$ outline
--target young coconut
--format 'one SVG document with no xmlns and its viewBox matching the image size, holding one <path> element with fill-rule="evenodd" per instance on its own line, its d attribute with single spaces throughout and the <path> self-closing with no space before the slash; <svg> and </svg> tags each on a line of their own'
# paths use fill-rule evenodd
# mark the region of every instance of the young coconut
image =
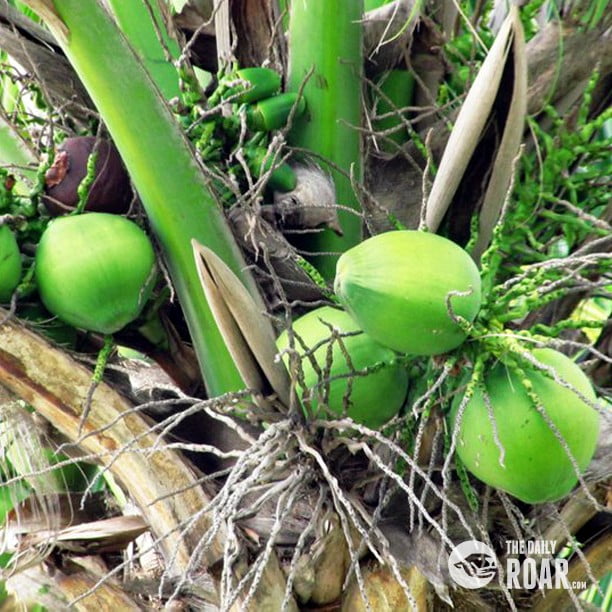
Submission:
<svg viewBox="0 0 612 612">
<path fill-rule="evenodd" d="M 359 326 L 376 341 L 397 351 L 417 355 L 437 355 L 454 349 L 466 339 L 466 333 L 452 316 L 458 316 L 472 323 L 481 306 L 481 282 L 479 272 L 471 257 L 458 245 L 443 237 L 422 231 L 403 230 L 384 233 L 368 239 L 345 252 L 338 260 L 334 289 L 341 303 L 355 319 Z"/>
<path fill-rule="evenodd" d="M 36 252 L 35 273 L 41 300 L 49 311 L 70 325 L 90 331 L 111 335 L 138 317 L 151 293 L 156 279 L 156 262 L 154 250 L 148 236 L 138 225 L 123 217 L 106 213 L 87 213 L 82 215 L 60 217 L 51 222 L 43 234 Z"/>
<path fill-rule="evenodd" d="M 466 405 L 459 427 L 457 453 L 469 471 L 489 485 L 507 492 L 526 503 L 541 503 L 561 499 L 571 491 L 579 480 L 566 450 L 547 422 L 548 419 L 562 436 L 580 471 L 584 471 L 595 453 L 599 432 L 599 414 L 573 391 L 561 385 L 535 369 L 527 369 L 524 383 L 518 374 L 499 362 L 483 378 L 488 400 L 481 389 L 477 389 Z M 532 354 L 540 363 L 553 369 L 561 380 L 569 384 L 590 401 L 595 401 L 595 394 L 587 377 L 573 361 L 561 353 L 551 349 L 535 349 Z M 450 419 L 453 430 L 461 401 L 458 396 L 451 409 Z M 547 419 L 543 416 L 527 393 L 525 383 L 532 388 Z M 496 441 L 496 435 L 503 448 L 503 463 L 500 449 Z M 495 425 L 493 425 L 487 405 L 489 401 Z"/>
<path fill-rule="evenodd" d="M 407 394 L 408 380 L 406 368 L 397 361 L 395 353 L 379 344 L 365 333 L 341 337 L 341 341 L 350 359 L 350 364 L 338 340 L 332 340 L 332 328 L 342 335 L 360 331 L 359 327 L 346 312 L 330 307 L 320 307 L 294 321 L 293 329 L 311 353 L 307 354 L 299 339 L 295 338 L 295 349 L 300 354 L 305 386 L 309 392 L 313 417 L 319 416 L 319 408 L 324 402 L 328 389 L 327 404 L 330 412 L 343 415 L 348 404 L 347 414 L 355 421 L 371 428 L 380 427 L 399 412 Z M 278 350 L 289 349 L 289 335 L 285 330 L 277 340 Z M 372 367 L 372 372 L 365 375 L 350 374 L 361 371 Z M 289 368 L 289 357 L 286 353 L 283 358 Z M 320 372 L 314 366 L 310 357 L 314 358 Z M 302 395 L 303 391 L 298 385 L 298 394 Z M 328 365 L 331 351 L 331 366 Z"/>
<path fill-rule="evenodd" d="M 221 78 L 217 92 L 221 92 L 221 97 L 225 99 L 231 98 L 233 103 L 253 103 L 274 95 L 279 91 L 282 79 L 279 73 L 271 69 L 263 67 L 248 67 L 237 70 L 235 73 L 228 74 Z M 209 100 L 209 105 L 214 105 L 216 102 L 216 97 L 214 93 Z"/>
<path fill-rule="evenodd" d="M 13 294 L 18 285 L 21 278 L 22 268 L 22 261 L 18 245 L 15 236 L 8 226 L 4 225 L 0 225 L 0 303 L 5 303 L 10 301 Z"/>
<path fill-rule="evenodd" d="M 97 156 L 95 164 L 95 178 L 90 186 L 85 208 L 86 210 L 122 214 L 128 211 L 132 196 L 129 177 L 117 150 L 112 142 L 94 137 L 83 136 L 68 138 L 59 146 L 53 163 L 45 175 L 45 194 L 41 200 L 51 215 L 57 216 L 68 213 L 74 210 L 79 201 L 78 187 L 86 176 L 89 157 L 95 152 Z"/>
</svg>

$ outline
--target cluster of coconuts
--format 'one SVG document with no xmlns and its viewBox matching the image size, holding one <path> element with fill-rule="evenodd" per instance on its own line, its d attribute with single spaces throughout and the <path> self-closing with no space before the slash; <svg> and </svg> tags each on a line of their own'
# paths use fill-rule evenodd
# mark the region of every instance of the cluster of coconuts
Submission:
<svg viewBox="0 0 612 612">
<path fill-rule="evenodd" d="M 331 413 L 346 414 L 366 426 L 378 427 L 400 411 L 407 392 L 408 379 L 397 355 L 428 356 L 444 354 L 460 346 L 468 335 L 462 322 L 473 323 L 481 307 L 481 283 L 478 269 L 467 252 L 448 239 L 428 232 L 401 230 L 377 235 L 346 251 L 338 260 L 334 290 L 345 311 L 324 307 L 313 311 L 295 321 L 292 327 L 297 336 L 293 346 L 301 356 L 304 387 L 309 388 L 310 412 L 316 416 L 322 398 Z M 537 503 L 561 499 L 577 484 L 578 474 L 587 467 L 596 449 L 599 431 L 599 416 L 592 406 L 596 397 L 588 378 L 572 360 L 553 349 L 536 349 L 531 354 L 547 371 L 526 367 L 523 382 L 513 369 L 500 362 L 485 373 L 483 386 L 466 402 L 461 419 L 457 420 L 461 397 L 456 398 L 449 412 L 450 425 L 459 427 L 457 455 L 477 478 L 526 502 Z M 332 328 L 338 333 L 363 332 L 343 338 L 344 349 L 330 339 Z M 287 331 L 277 341 L 282 351 L 290 345 Z M 504 448 L 503 462 L 499 444 Z M 283 358 L 290 363 L 286 350 Z"/>
<path fill-rule="evenodd" d="M 324 405 L 331 414 L 347 414 L 355 421 L 376 429 L 400 412 L 408 391 L 407 371 L 398 354 L 418 356 L 438 355 L 456 349 L 468 336 L 461 322 L 473 323 L 481 306 L 481 287 L 478 269 L 467 253 L 448 239 L 426 232 L 403 230 L 377 235 L 346 251 L 338 260 L 334 290 L 344 310 L 328 307 L 318 308 L 293 322 L 294 346 L 301 358 L 302 386 L 298 389 L 311 416 L 318 416 Z M 48 174 L 44 204 L 52 215 L 73 211 L 79 199 L 77 188 L 87 173 L 87 161 L 94 148 L 98 154 L 95 173 L 83 214 L 61 216 L 50 222 L 37 247 L 35 273 L 42 302 L 49 311 L 73 327 L 106 334 L 114 333 L 136 318 L 149 298 L 156 279 L 156 257 L 149 238 L 139 226 L 117 213 L 126 213 L 131 197 L 129 178 L 112 143 L 85 137 L 65 140 Z M 557 500 L 569 493 L 595 453 L 599 430 L 599 417 L 592 405 L 596 397 L 587 377 L 573 361 L 552 349 L 535 349 L 532 356 L 549 371 L 526 367 L 522 381 L 514 370 L 500 361 L 485 374 L 483 384 L 468 400 L 458 420 L 461 398 L 456 399 L 449 412 L 450 425 L 459 427 L 457 455 L 477 478 L 530 504 Z M 20 281 L 23 266 L 15 236 L 7 226 L 0 226 L 0 302 L 8 301 Z M 289 366 L 290 334 L 286 331 L 278 338 L 278 347 Z"/>
<path fill-rule="evenodd" d="M 413 355 L 436 355 L 452 350 L 465 340 L 466 334 L 448 312 L 447 297 L 450 293 L 452 313 L 472 322 L 479 311 L 481 300 L 480 274 L 470 256 L 456 244 L 435 234 L 408 230 L 389 232 L 375 236 L 346 251 L 338 260 L 334 290 L 344 310 L 327 307 L 317 308 L 293 322 L 293 331 L 296 336 L 293 347 L 299 353 L 310 413 L 317 417 L 324 402 L 331 414 L 350 416 L 354 421 L 373 428 L 381 426 L 400 411 L 408 392 L 408 374 L 399 353 Z M 279 338 L 277 344 L 289 366 L 289 335 L 286 330 Z"/>
<path fill-rule="evenodd" d="M 114 145 L 107 140 L 90 137 L 67 138 L 59 147 L 53 164 L 47 172 L 45 191 L 42 200 L 49 213 L 57 218 L 51 220 L 42 235 L 35 254 L 35 277 L 41 301 L 49 312 L 73 327 L 104 334 L 112 334 L 131 322 L 139 315 L 150 296 L 156 280 L 156 259 L 153 247 L 146 233 L 135 223 L 120 214 L 127 212 L 132 198 L 129 176 Z M 0 230 L 0 302 L 9 299 L 21 277 L 21 257 L 13 234 L 4 225 Z M 84 210 L 81 214 L 74 214 L 79 200 L 78 188 L 87 174 L 88 162 L 95 151 L 94 180 L 89 188 Z"/>
</svg>

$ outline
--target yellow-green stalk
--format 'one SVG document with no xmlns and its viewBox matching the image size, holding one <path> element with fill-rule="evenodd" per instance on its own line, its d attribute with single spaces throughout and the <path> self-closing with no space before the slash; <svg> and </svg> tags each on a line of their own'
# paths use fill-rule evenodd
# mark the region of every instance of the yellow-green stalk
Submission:
<svg viewBox="0 0 612 612">
<path fill-rule="evenodd" d="M 306 102 L 306 112 L 295 120 L 288 137 L 291 145 L 313 151 L 316 162 L 321 163 L 320 156 L 330 162 L 326 169 L 330 171 L 335 184 L 338 204 L 355 209 L 360 208 L 349 177 L 359 182 L 362 178 L 360 125 L 362 97 L 362 26 L 363 0 L 292 0 L 290 4 L 289 35 L 290 46 L 288 91 L 298 92 L 307 78 L 303 91 Z M 338 215 L 344 236 L 339 236 L 328 230 L 303 240 L 299 246 L 310 252 L 342 252 L 361 241 L 361 222 L 359 217 L 342 209 Z M 312 259 L 326 280 L 333 279 L 337 256 L 323 255 Z"/>
<path fill-rule="evenodd" d="M 162 249 L 168 269 L 185 315 L 209 394 L 215 395 L 243 388 L 243 383 L 224 343 L 203 293 L 194 263 L 191 242 L 192 237 L 207 246 L 225 261 L 259 303 L 261 298 L 220 209 L 209 190 L 209 185 L 199 167 L 187 140 L 151 77 L 101 3 L 93 0 L 28 0 L 28 4 L 43 16 L 95 103 L 125 163 L 146 210 L 149 221 Z"/>
</svg>

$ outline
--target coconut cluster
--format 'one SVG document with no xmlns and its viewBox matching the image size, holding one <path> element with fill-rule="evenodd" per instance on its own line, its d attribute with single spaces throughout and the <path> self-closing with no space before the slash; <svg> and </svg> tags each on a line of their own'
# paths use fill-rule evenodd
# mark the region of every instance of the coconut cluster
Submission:
<svg viewBox="0 0 612 612">
<path fill-rule="evenodd" d="M 479 270 L 467 252 L 449 239 L 427 232 L 406 230 L 384 233 L 368 239 L 345 252 L 338 260 L 334 291 L 345 311 L 324 307 L 307 314 L 292 324 L 296 338 L 293 345 L 300 356 L 306 413 L 319 415 L 321 405 L 326 405 L 332 414 L 348 414 L 357 422 L 377 428 L 401 411 L 408 385 L 403 358 L 441 355 L 457 349 L 466 341 L 481 307 L 482 294 Z M 554 349 L 525 350 L 524 354 L 499 357 L 468 397 L 458 392 L 448 414 L 450 429 L 458 431 L 457 454 L 469 471 L 488 485 L 507 492 L 528 504 L 559 500 L 570 492 L 594 455 L 599 433 L 599 417 L 594 405 L 596 398 L 589 380 L 574 362 Z M 283 332 L 278 343 L 287 361 L 288 333 Z M 476 337 L 474 346 L 486 352 L 486 345 Z M 464 390 L 470 377 L 463 381 Z"/>
</svg>

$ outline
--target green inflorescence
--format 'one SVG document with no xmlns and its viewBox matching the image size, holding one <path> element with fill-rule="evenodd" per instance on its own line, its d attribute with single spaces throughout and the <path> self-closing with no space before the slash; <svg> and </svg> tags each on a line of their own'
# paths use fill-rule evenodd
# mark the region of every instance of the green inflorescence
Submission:
<svg viewBox="0 0 612 612">
<path fill-rule="evenodd" d="M 88 157 L 85 176 L 81 181 L 77 189 L 77 192 L 79 200 L 75 210 L 72 214 L 80 214 L 84 211 L 88 198 L 90 189 L 96 177 L 96 164 L 98 157 L 98 153 L 95 149 Z"/>
<path fill-rule="evenodd" d="M 612 299 L 612 258 L 606 250 L 584 249 L 585 242 L 595 243 L 610 235 L 610 226 L 603 216 L 609 204 L 609 186 L 607 181 L 612 169 L 609 153 L 611 142 L 609 135 L 612 110 L 608 109 L 592 120 L 589 115 L 592 93 L 600 75 L 594 71 L 577 114 L 577 125 L 568 128 L 566 119 L 550 106 L 543 110 L 552 126 L 544 129 L 533 119 L 528 119 L 536 147 L 521 158 L 512 197 L 494 230 L 490 246 L 481 258 L 481 275 L 483 290 L 483 303 L 480 313 L 468 331 L 470 338 L 447 358 L 455 359 L 459 356 L 472 365 L 460 380 L 449 378 L 446 388 L 449 395 L 460 393 L 466 403 L 482 383 L 482 373 L 500 359 L 515 374 L 535 408 L 542 407 L 527 372 L 535 368 L 530 350 L 536 346 L 553 345 L 567 337 L 568 332 L 582 332 L 591 339 L 573 343 L 584 350 L 597 339 L 597 333 L 586 333 L 605 328 L 607 308 L 600 308 L 602 315 L 585 317 L 576 314 L 557 320 L 539 322 L 536 315 L 541 309 L 564 300 L 574 294 L 606 301 Z M 456 472 L 469 505 L 475 510 L 477 502 L 465 468 L 455 455 Z M 472 221 L 472 244 L 477 228 L 477 216 Z M 551 377 L 551 373 L 540 371 L 544 376 Z"/>
<path fill-rule="evenodd" d="M 269 148 L 272 142 L 270 132 L 284 127 L 283 116 L 286 122 L 294 115 L 304 111 L 303 102 L 275 91 L 276 83 L 273 71 L 266 68 L 253 68 L 242 70 L 234 64 L 218 74 L 216 87 L 206 98 L 197 81 L 185 71 L 181 71 L 181 97 L 175 105 L 175 114 L 185 133 L 194 146 L 200 159 L 212 178 L 213 189 L 221 205 L 228 207 L 233 205 L 241 194 L 248 192 L 259 179 L 264 179 L 260 189 L 265 190 L 267 186 L 274 190 L 289 191 L 296 187 L 292 168 L 283 159 L 285 155 Z M 266 125 L 267 107 L 274 102 L 274 124 Z M 256 113 L 259 122 L 252 122 L 250 118 Z"/>
<path fill-rule="evenodd" d="M 329 287 L 327 283 L 316 267 L 309 262 L 299 254 L 295 253 L 294 257 L 297 264 L 320 289 L 323 295 L 338 305 L 339 300 L 333 291 Z"/>
<path fill-rule="evenodd" d="M 104 336 L 104 345 L 98 354 L 92 380 L 92 384 L 98 385 L 102 380 L 105 369 L 109 359 L 115 346 L 114 340 L 112 335 L 109 334 Z"/>
</svg>

